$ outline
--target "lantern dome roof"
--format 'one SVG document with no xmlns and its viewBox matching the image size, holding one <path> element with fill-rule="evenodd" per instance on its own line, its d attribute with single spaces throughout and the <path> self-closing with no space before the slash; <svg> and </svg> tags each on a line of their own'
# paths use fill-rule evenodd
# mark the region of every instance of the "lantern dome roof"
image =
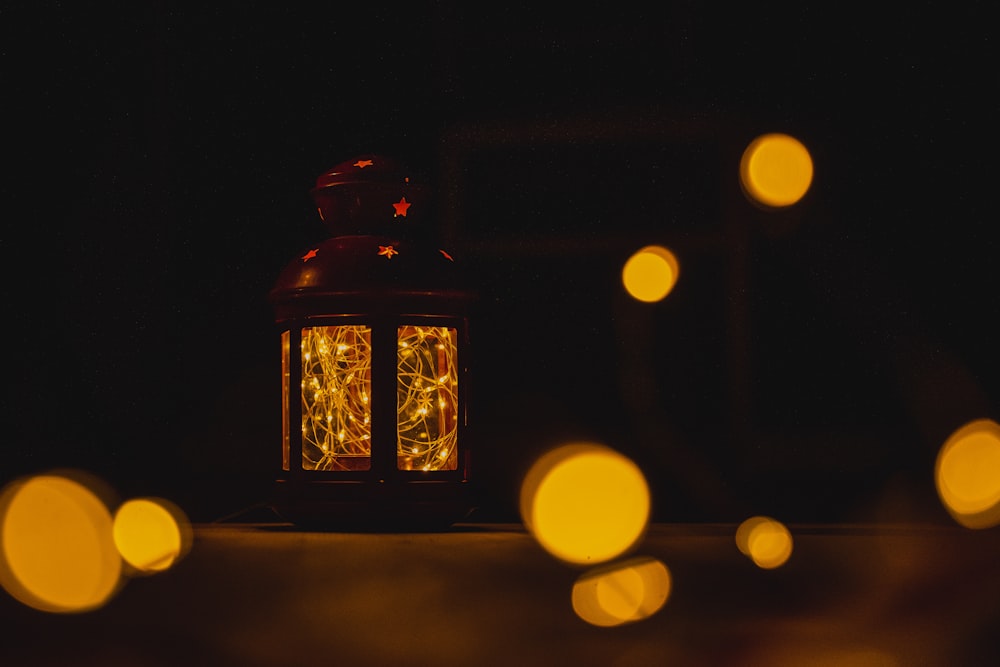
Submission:
<svg viewBox="0 0 1000 667">
<path fill-rule="evenodd" d="M 311 193 L 331 237 L 305 249 L 284 268 L 269 296 L 279 321 L 287 318 L 350 314 L 387 313 L 441 315 L 460 315 L 472 299 L 461 264 L 449 249 L 441 247 L 417 222 L 427 218 L 428 198 L 426 188 L 408 175 L 406 168 L 396 160 L 369 154 L 343 162 L 320 175 Z"/>
<path fill-rule="evenodd" d="M 310 192 L 321 218 L 332 235 L 390 233 L 398 235 L 408 229 L 418 227 L 427 217 L 429 201 L 426 187 L 402 162 L 390 157 L 368 154 L 342 162 L 318 176 L 315 186 Z"/>
</svg>

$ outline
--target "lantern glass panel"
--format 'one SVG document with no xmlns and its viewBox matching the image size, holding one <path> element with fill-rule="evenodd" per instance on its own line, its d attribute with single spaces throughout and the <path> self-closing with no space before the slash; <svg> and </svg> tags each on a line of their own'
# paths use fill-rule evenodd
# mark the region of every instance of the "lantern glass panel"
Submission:
<svg viewBox="0 0 1000 667">
<path fill-rule="evenodd" d="M 282 413 L 282 470 L 288 471 L 290 467 L 290 418 L 289 411 L 291 358 L 290 357 L 290 332 L 286 330 L 281 335 L 281 342 L 282 404 L 283 408 Z"/>
<path fill-rule="evenodd" d="M 458 362 L 457 329 L 445 327 L 401 326 L 397 332 L 397 463 L 399 469 L 432 471 L 457 469 L 458 381 Z"/>
<path fill-rule="evenodd" d="M 301 335 L 302 383 L 302 469 L 307 470 L 327 471 L 342 470 L 368 470 L 371 466 L 371 328 L 363 325 L 302 327 Z"/>
</svg>

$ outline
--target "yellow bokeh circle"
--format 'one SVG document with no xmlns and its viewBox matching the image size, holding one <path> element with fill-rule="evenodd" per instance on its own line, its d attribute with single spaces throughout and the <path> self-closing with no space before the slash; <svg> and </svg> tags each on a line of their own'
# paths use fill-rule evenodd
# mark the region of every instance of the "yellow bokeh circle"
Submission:
<svg viewBox="0 0 1000 667">
<path fill-rule="evenodd" d="M 781 566 L 790 558 L 793 548 L 793 541 L 790 531 L 780 522 L 769 517 L 761 516 L 755 516 L 746 520 L 737 528 L 735 537 L 737 546 L 742 553 L 747 556 L 759 567 L 766 569 L 773 569 Z"/>
<path fill-rule="evenodd" d="M 953 433 L 939 451 L 935 468 L 935 479 L 939 497 L 946 508 L 959 523 L 970 528 L 986 528 L 1000 524 L 1000 425 L 989 419 L 971 421 Z"/>
<path fill-rule="evenodd" d="M 668 248 L 652 245 L 643 248 L 633 254 L 625 263 L 622 270 L 622 282 L 627 292 L 637 300 L 650 303 L 660 301 L 671 292 L 679 276 L 679 264 L 673 253 Z"/>
<path fill-rule="evenodd" d="M 141 573 L 159 572 L 167 569 L 185 553 L 190 544 L 190 527 L 179 508 L 165 500 L 156 498 L 136 498 L 123 503 L 116 511 L 113 522 L 113 536 L 115 544 L 123 559 L 137 571 Z"/>
<path fill-rule="evenodd" d="M 0 584 L 14 597 L 26 605 L 47 612 L 66 613 L 88 611 L 102 606 L 117 591 L 121 578 L 122 562 L 112 540 L 111 517 L 107 505 L 91 487 L 73 477 L 60 474 L 46 474 L 19 480 L 8 485 L 0 496 Z"/>
<path fill-rule="evenodd" d="M 742 187 L 749 197 L 766 207 L 781 208 L 793 205 L 802 199 L 810 188 L 813 178 L 813 162 L 810 153 L 800 141 L 790 135 L 779 133 L 771 133 L 757 137 L 746 148 L 741 158 L 739 174 Z"/>
<path fill-rule="evenodd" d="M 605 562 L 626 552 L 640 540 L 648 524 L 651 503 L 648 485 L 642 472 L 632 460 L 611 448 L 595 443 L 579 443 L 561 446 L 540 457 L 532 466 L 521 485 L 520 510 L 526 527 L 543 548 L 558 559 L 575 564 L 595 564 Z"/>
<path fill-rule="evenodd" d="M 670 594 L 671 580 L 669 571 L 663 563 L 651 557 L 642 557 L 589 571 L 575 582 L 572 591 L 572 606 L 577 615 L 585 621 L 595 626 L 608 627 L 633 622 L 647 618 L 657 612 L 666 602 Z"/>
<path fill-rule="evenodd" d="M 749 537 L 753 530 L 759 525 L 771 520 L 769 517 L 761 516 L 753 516 L 743 521 L 737 528 L 735 535 L 736 545 L 740 552 L 749 557 L 750 556 L 749 543 Z"/>
</svg>

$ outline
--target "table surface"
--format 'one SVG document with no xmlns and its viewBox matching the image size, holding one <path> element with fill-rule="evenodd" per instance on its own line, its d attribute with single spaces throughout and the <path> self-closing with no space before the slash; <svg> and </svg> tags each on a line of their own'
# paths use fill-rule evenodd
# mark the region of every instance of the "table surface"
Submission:
<svg viewBox="0 0 1000 667">
<path fill-rule="evenodd" d="M 242 665 L 640 665 L 893 666 L 1000 666 L 1000 531 L 933 525 L 791 525 L 795 550 L 785 566 L 769 570 L 756 567 L 734 544 L 735 524 L 653 524 L 630 555 L 659 559 L 670 571 L 672 587 L 665 605 L 649 618 L 617 627 L 597 627 L 578 618 L 570 603 L 572 585 L 588 570 L 555 560 L 518 524 L 462 524 L 441 532 L 397 533 L 352 533 L 305 531 L 277 523 L 195 524 L 192 550 L 168 572 L 131 579 L 105 607 L 88 613 L 60 615 L 37 612 L 0 593 L 0 665 Z"/>
</svg>

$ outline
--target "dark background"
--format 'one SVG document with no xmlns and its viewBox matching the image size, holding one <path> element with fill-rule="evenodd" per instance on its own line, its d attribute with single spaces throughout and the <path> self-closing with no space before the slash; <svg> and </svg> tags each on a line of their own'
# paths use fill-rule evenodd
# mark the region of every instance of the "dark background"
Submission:
<svg viewBox="0 0 1000 667">
<path fill-rule="evenodd" d="M 124 496 L 158 494 L 176 500 L 196 521 L 224 517 L 265 499 L 280 444 L 278 341 L 266 295 L 281 268 L 324 232 L 307 195 L 317 175 L 338 162 L 372 151 L 399 157 L 438 186 L 438 231 L 456 252 L 473 261 L 481 302 L 474 326 L 476 467 L 483 491 L 482 518 L 515 519 L 517 484 L 526 467 L 547 446 L 576 437 L 602 441 L 636 458 L 650 480 L 660 521 L 724 521 L 767 512 L 791 521 L 947 520 L 933 493 L 933 459 L 948 434 L 969 419 L 998 416 L 1000 359 L 996 349 L 996 50 L 986 3 L 914 3 L 899 11 L 851 11 L 836 3 L 750 6 L 512 3 L 208 3 L 5 3 L 0 4 L 4 152 L 2 257 L 6 379 L 0 481 L 55 467 L 82 467 L 103 476 Z M 737 179 L 738 159 L 749 140 L 771 130 L 791 133 L 808 145 L 817 166 L 814 186 L 800 205 L 779 213 L 760 211 L 742 196 Z M 619 269 L 632 251 L 651 243 L 667 243 L 681 258 L 681 281 L 667 300 L 653 305 L 630 301 L 620 288 Z"/>
</svg>

